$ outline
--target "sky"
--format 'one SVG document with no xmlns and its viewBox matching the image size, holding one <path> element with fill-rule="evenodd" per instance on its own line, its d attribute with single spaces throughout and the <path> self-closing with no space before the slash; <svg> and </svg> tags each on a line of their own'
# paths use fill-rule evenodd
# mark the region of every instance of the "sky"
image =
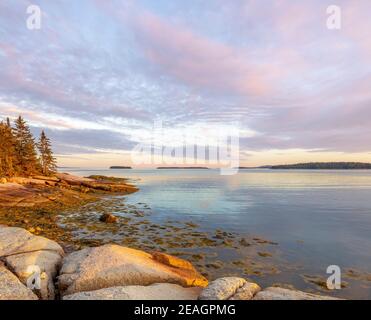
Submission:
<svg viewBox="0 0 371 320">
<path fill-rule="evenodd" d="M 14 118 L 20 114 L 27 120 L 36 136 L 43 128 L 51 139 L 60 166 L 105 167 L 112 165 L 131 165 L 131 152 L 135 146 L 151 139 L 156 121 L 162 122 L 168 143 L 177 144 L 180 132 L 195 132 L 200 135 L 226 134 L 231 129 L 238 131 L 240 164 L 247 166 L 317 161 L 354 161 L 371 162 L 371 4 L 368 0 L 318 0 L 304 1 L 282 0 L 212 0 L 208 1 L 146 0 L 127 1 L 79 0 L 48 1 L 0 0 L 0 117 Z M 42 12 L 40 29 L 27 29 L 28 5 L 38 5 Z M 341 29 L 327 28 L 328 14 L 326 10 L 331 4 L 341 8 Z"/>
</svg>

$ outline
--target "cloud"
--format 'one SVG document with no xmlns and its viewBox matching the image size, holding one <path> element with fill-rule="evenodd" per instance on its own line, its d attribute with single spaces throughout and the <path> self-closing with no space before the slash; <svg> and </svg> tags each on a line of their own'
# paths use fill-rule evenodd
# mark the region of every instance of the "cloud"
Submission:
<svg viewBox="0 0 371 320">
<path fill-rule="evenodd" d="M 247 0 L 202 2 L 189 0 L 185 2 L 109 1 L 50 2 L 40 0 L 39 3 L 43 12 L 42 30 L 28 31 L 25 22 L 27 1 L 2 1 L 0 5 L 0 116 L 14 116 L 22 113 L 35 128 L 47 127 L 60 153 L 101 153 L 121 150 L 126 151 L 139 140 L 148 138 L 154 120 L 160 118 L 174 128 L 185 128 L 198 123 L 215 125 L 236 124 L 245 132 L 254 132 L 254 136 L 242 136 L 241 140 L 244 152 L 297 149 L 324 150 L 335 152 L 369 152 L 371 148 L 369 141 L 371 122 L 371 41 L 371 22 L 367 15 L 371 8 L 370 1 L 360 0 L 355 3 L 343 0 L 338 1 L 343 13 L 343 29 L 336 32 L 326 29 L 326 5 L 323 1 L 295 2 L 284 0 L 257 1 Z"/>
<path fill-rule="evenodd" d="M 59 155 L 67 154 L 98 153 L 122 153 L 126 150 L 130 150 L 134 147 L 134 143 L 128 139 L 128 137 L 123 134 L 112 132 L 108 130 L 78 129 L 62 130 L 64 131 L 58 130 L 47 129 L 46 133 L 53 142 L 53 151 Z M 32 130 L 37 137 L 41 129 L 40 128 L 32 127 Z"/>
<path fill-rule="evenodd" d="M 268 68 L 264 66 L 260 66 L 249 62 L 249 55 L 225 44 L 216 42 L 196 34 L 184 27 L 173 25 L 145 11 L 133 21 L 137 40 L 142 47 L 145 57 L 165 74 L 187 85 L 215 92 L 220 91 L 230 94 L 257 95 L 270 91 L 270 84 L 266 79 Z"/>
</svg>

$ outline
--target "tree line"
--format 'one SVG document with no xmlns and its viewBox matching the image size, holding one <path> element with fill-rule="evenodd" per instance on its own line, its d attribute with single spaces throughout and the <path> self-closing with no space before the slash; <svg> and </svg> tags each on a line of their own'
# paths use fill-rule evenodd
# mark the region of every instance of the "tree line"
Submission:
<svg viewBox="0 0 371 320">
<path fill-rule="evenodd" d="M 371 169 L 371 164 L 369 163 L 353 162 L 314 162 L 310 163 L 303 163 L 288 165 L 278 165 L 272 166 L 269 168 L 274 169 L 304 169 L 317 170 L 324 169 L 329 170 L 360 169 Z"/>
<path fill-rule="evenodd" d="M 6 177 L 19 176 L 29 176 L 37 174 L 50 175 L 56 172 L 56 160 L 53 154 L 50 139 L 48 138 L 43 129 L 37 142 L 32 134 L 30 129 L 25 120 L 20 115 L 12 125 L 9 118 L 0 122 L 0 176 Z"/>
</svg>

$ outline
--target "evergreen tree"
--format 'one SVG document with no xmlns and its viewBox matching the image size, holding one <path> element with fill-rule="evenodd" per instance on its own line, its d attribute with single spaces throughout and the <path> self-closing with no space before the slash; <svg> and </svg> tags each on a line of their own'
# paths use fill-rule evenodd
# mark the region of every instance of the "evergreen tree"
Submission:
<svg viewBox="0 0 371 320">
<path fill-rule="evenodd" d="M 0 176 L 11 176 L 15 175 L 16 171 L 16 159 L 17 159 L 15 151 L 15 146 L 16 142 L 11 127 L 7 124 L 1 122 L 0 125 Z"/>
<path fill-rule="evenodd" d="M 48 175 L 52 174 L 56 172 L 56 159 L 53 157 L 53 153 L 51 148 L 51 144 L 49 138 L 46 136 L 44 131 L 42 131 L 40 137 L 39 141 L 37 145 L 40 155 L 40 163 L 42 172 L 44 175 Z"/>
<path fill-rule="evenodd" d="M 14 135 L 16 140 L 15 149 L 17 159 L 17 163 L 16 163 L 18 174 L 30 175 L 39 172 L 39 164 L 36 151 L 36 145 L 34 139 L 30 130 L 27 124 L 23 118 L 20 115 L 15 122 Z"/>
</svg>

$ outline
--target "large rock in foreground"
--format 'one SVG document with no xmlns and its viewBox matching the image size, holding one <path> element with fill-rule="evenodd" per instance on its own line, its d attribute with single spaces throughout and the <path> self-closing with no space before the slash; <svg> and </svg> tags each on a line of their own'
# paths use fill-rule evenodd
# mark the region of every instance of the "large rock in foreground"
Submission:
<svg viewBox="0 0 371 320">
<path fill-rule="evenodd" d="M 36 288 L 35 291 L 43 300 L 53 300 L 55 297 L 54 281 L 57 275 L 63 257 L 59 253 L 52 251 L 36 251 L 27 253 L 9 256 L 4 259 L 8 268 L 12 270 L 18 277 L 22 283 L 27 284 L 28 279 L 37 271 L 37 273 L 40 278 L 40 288 Z M 30 266 L 36 266 L 36 269 Z"/>
<path fill-rule="evenodd" d="M 76 294 L 68 295 L 63 297 L 64 300 L 197 300 L 198 297 L 202 288 L 196 287 L 185 288 L 175 284 L 163 283 L 155 284 L 148 286 L 135 286 L 113 287 L 93 291 L 74 293 Z"/>
<path fill-rule="evenodd" d="M 5 262 L 7 267 L 15 273 L 23 284 L 27 284 L 27 280 L 33 275 L 40 277 L 40 287 L 33 290 L 43 299 L 54 299 L 55 295 L 54 280 L 56 276 L 64 254 L 62 247 L 54 241 L 38 236 L 36 236 L 21 228 L 11 227 L 0 227 L 0 258 Z"/>
<path fill-rule="evenodd" d="M 213 281 L 202 291 L 199 297 L 200 300 L 251 300 L 257 292 L 261 290 L 257 284 L 248 282 L 245 279 L 236 277 L 223 277 L 225 278 L 220 278 Z"/>
<path fill-rule="evenodd" d="M 19 281 L 19 280 L 15 275 L 5 268 L 1 262 L 0 264 L 0 300 L 38 300 L 37 296 L 29 289 Z"/>
<path fill-rule="evenodd" d="M 292 290 L 283 288 L 275 287 L 269 287 L 258 293 L 256 295 L 252 300 L 340 300 L 340 299 L 328 296 L 322 296 L 304 292 L 296 290 Z"/>
<path fill-rule="evenodd" d="M 4 227 L 0 229 L 0 257 L 5 257 L 11 255 L 19 254 L 28 252 L 37 251 L 43 250 L 54 251 L 62 255 L 64 254 L 62 247 L 57 243 L 44 237 L 36 236 L 24 229 L 15 227 Z"/>
<path fill-rule="evenodd" d="M 116 245 L 104 245 L 104 246 L 93 248 L 88 248 L 72 253 L 64 259 L 59 278 L 59 287 L 63 295 L 84 291 L 89 291 L 112 287 L 121 286 L 138 285 L 145 286 L 156 283 L 172 283 L 187 287 L 192 286 L 198 286 L 203 287 L 207 285 L 207 279 L 197 272 L 192 265 L 188 264 L 181 259 L 162 254 L 151 255 L 145 252 Z"/>
</svg>

